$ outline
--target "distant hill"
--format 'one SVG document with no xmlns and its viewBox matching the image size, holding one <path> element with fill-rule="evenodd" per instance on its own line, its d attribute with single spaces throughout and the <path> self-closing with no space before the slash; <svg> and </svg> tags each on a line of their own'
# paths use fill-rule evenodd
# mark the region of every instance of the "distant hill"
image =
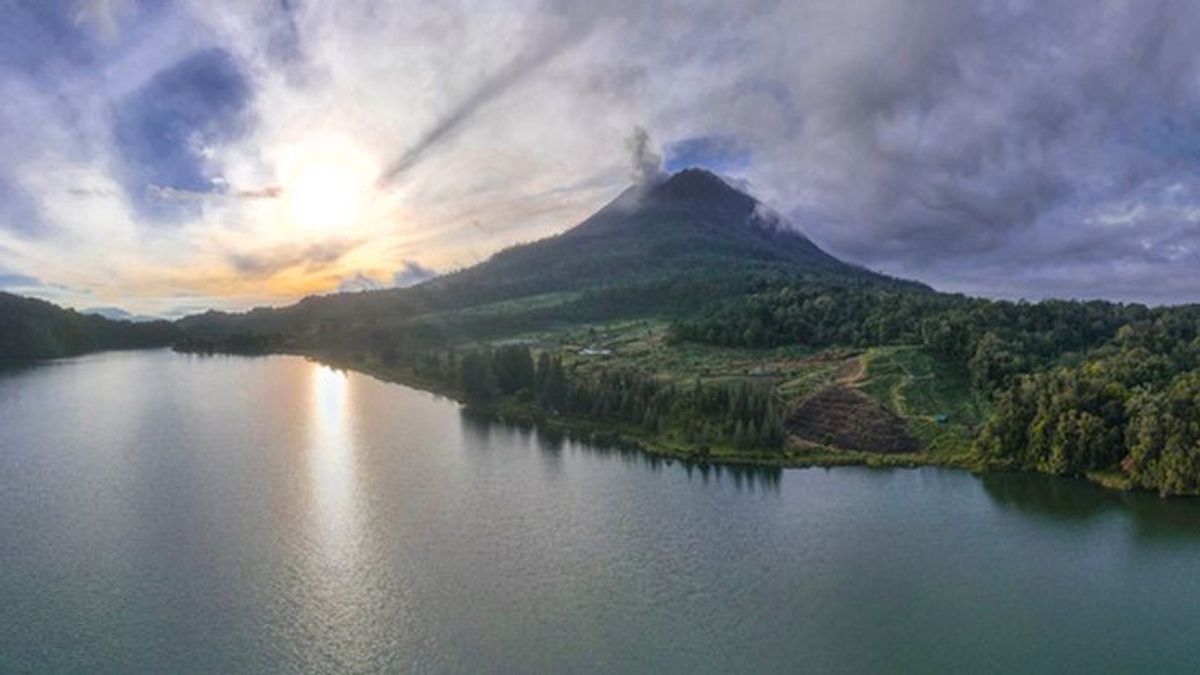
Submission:
<svg viewBox="0 0 1200 675">
<path fill-rule="evenodd" d="M 844 262 L 823 251 L 784 218 L 717 175 L 701 169 L 687 169 L 657 184 L 632 186 L 588 219 L 559 235 L 502 250 L 480 264 L 406 288 L 310 297 L 286 308 L 254 310 L 245 314 L 208 313 L 183 319 L 179 325 L 192 335 L 217 336 L 240 332 L 300 335 L 374 327 L 391 331 L 401 322 L 438 339 L 459 331 L 476 333 L 537 326 L 540 321 L 610 319 L 624 314 L 679 313 L 715 299 L 745 292 L 769 279 L 838 281 L 856 285 L 888 285 L 914 290 L 930 290 L 921 284 L 890 278 Z M 515 304 L 498 316 L 465 315 L 462 310 L 504 302 Z M 558 300 L 521 305 L 519 300 L 561 294 Z"/>
<path fill-rule="evenodd" d="M 99 350 L 167 346 L 181 335 L 177 326 L 165 321 L 145 322 L 117 321 L 64 309 L 46 301 L 0 292 L 0 360 L 30 360 L 68 356 Z"/>
<path fill-rule="evenodd" d="M 144 323 L 159 320 L 158 317 L 134 314 L 118 307 L 93 307 L 82 310 L 82 314 L 93 315 L 116 321 L 128 321 L 136 323 Z"/>
<path fill-rule="evenodd" d="M 651 315 L 679 317 L 718 300 L 755 291 L 770 283 L 821 281 L 857 287 L 889 287 L 928 292 L 922 284 L 890 278 L 844 262 L 823 251 L 794 226 L 754 198 L 709 171 L 689 168 L 655 184 L 632 186 L 588 219 L 558 235 L 502 250 L 480 264 L 407 288 L 313 296 L 284 308 L 261 308 L 239 314 L 211 311 L 175 322 L 149 321 L 108 310 L 80 313 L 37 300 L 0 294 L 0 359 L 48 358 L 101 349 L 165 345 L 186 337 L 195 345 L 216 345 L 235 336 L 246 349 L 307 348 L 385 339 L 440 342 L 533 330 L 555 324 Z"/>
</svg>

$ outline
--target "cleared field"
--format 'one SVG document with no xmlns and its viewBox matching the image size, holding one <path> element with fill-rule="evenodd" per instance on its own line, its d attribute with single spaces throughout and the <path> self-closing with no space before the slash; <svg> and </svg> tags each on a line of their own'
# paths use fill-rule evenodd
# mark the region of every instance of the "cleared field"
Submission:
<svg viewBox="0 0 1200 675">
<path fill-rule="evenodd" d="M 868 350 L 864 355 L 865 377 L 857 384 L 861 390 L 905 419 L 910 430 L 931 453 L 956 455 L 968 453 L 975 429 L 987 416 L 986 404 L 971 392 L 966 372 L 942 362 L 918 347 L 881 347 Z"/>
<path fill-rule="evenodd" d="M 668 322 L 654 319 L 642 319 L 629 321 L 575 325 L 556 330 L 527 333 L 519 336 L 537 347 L 561 352 L 568 367 L 582 370 L 614 368 L 632 369 L 679 382 L 689 382 L 699 378 L 706 382 L 752 380 L 770 383 L 777 386 L 785 400 L 791 401 L 830 382 L 851 352 L 840 350 L 817 352 L 805 347 L 787 347 L 757 350 L 735 349 L 690 343 L 668 343 Z"/>
<path fill-rule="evenodd" d="M 793 409 L 786 421 L 788 430 L 800 439 L 817 444 L 852 450 L 891 454 L 920 452 L 919 442 L 909 432 L 903 419 L 857 389 L 844 385 L 832 385 L 810 396 Z"/>
<path fill-rule="evenodd" d="M 817 350 L 800 346 L 758 350 L 725 348 L 693 343 L 671 343 L 668 339 L 669 322 L 655 319 L 569 325 L 513 336 L 535 348 L 561 353 L 568 368 L 580 373 L 616 368 L 633 369 L 666 380 L 687 383 L 700 379 L 707 383 L 751 380 L 771 384 L 788 410 L 795 410 L 830 389 L 857 389 L 901 419 L 907 432 L 918 441 L 921 449 L 912 453 L 903 442 L 903 430 L 896 434 L 899 444 L 888 452 L 895 462 L 907 459 L 919 464 L 928 461 L 966 463 L 976 428 L 987 416 L 986 404 L 971 393 L 966 373 L 937 359 L 919 347 L 837 348 Z M 814 450 L 824 445 L 829 453 L 850 451 L 853 445 L 822 437 L 808 439 Z"/>
</svg>

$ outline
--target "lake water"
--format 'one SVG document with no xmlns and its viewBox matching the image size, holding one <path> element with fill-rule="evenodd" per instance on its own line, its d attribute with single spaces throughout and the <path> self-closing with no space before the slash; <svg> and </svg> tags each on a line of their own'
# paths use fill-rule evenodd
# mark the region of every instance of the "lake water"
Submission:
<svg viewBox="0 0 1200 675">
<path fill-rule="evenodd" d="M 0 672 L 307 673 L 402 672 L 855 672 L 1195 672 L 1200 665 L 1200 503 L 1105 492 L 1081 482 L 1026 476 L 979 476 L 947 470 L 702 470 L 559 440 L 466 417 L 452 401 L 294 358 L 199 357 L 155 351 L 103 354 L 0 373 Z"/>
</svg>

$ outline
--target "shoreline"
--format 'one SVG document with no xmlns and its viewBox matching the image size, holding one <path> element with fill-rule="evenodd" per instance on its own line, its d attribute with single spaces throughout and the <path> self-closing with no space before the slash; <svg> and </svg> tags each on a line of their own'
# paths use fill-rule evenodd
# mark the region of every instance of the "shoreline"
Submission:
<svg viewBox="0 0 1200 675">
<path fill-rule="evenodd" d="M 936 455 L 927 450 L 917 454 L 886 454 L 847 450 L 820 448 L 790 436 L 782 449 L 770 454 L 730 451 L 702 454 L 650 437 L 643 432 L 569 417 L 548 415 L 540 409 L 510 401 L 488 406 L 472 405 L 462 400 L 457 392 L 439 382 L 343 360 L 333 357 L 301 352 L 292 353 L 315 362 L 360 373 L 389 384 L 397 384 L 448 398 L 469 411 L 491 417 L 497 421 L 538 425 L 586 442 L 621 446 L 662 459 L 690 462 L 698 465 L 749 466 L 780 469 L 829 468 L 858 466 L 872 468 L 945 468 L 965 471 L 978 475 L 993 473 L 1033 473 L 1053 478 L 1077 478 L 1111 491 L 1156 493 L 1135 486 L 1124 476 L 1107 472 L 1093 472 L 1080 476 L 1061 476 L 991 464 L 973 455 Z"/>
<path fill-rule="evenodd" d="M 990 464 L 972 455 L 938 455 L 925 451 L 919 453 L 887 454 L 823 448 L 789 436 L 782 449 L 772 452 L 720 451 L 704 454 L 662 441 L 637 430 L 570 417 L 549 415 L 539 408 L 510 401 L 484 406 L 463 401 L 459 393 L 439 382 L 330 356 L 300 352 L 290 352 L 310 361 L 363 374 L 385 383 L 396 384 L 450 399 L 469 412 L 490 418 L 501 423 L 530 424 L 561 433 L 579 441 L 631 449 L 657 458 L 702 464 L 788 469 L 827 468 L 858 466 L 872 468 L 946 468 L 966 471 L 979 475 L 987 473 L 1037 473 Z M 1119 477 L 1102 474 L 1075 476 L 1107 489 L 1126 492 L 1140 491 Z"/>
<path fill-rule="evenodd" d="M 643 432 L 576 418 L 548 415 L 540 409 L 510 401 L 491 406 L 481 406 L 463 401 L 459 392 L 436 381 L 317 353 L 284 350 L 260 353 L 200 352 L 167 347 L 98 350 L 70 356 L 45 359 L 0 361 L 0 366 L 21 367 L 113 351 L 124 352 L 167 350 L 177 354 L 196 354 L 252 357 L 261 356 L 293 356 L 339 369 L 357 372 L 387 384 L 395 384 L 450 399 L 468 411 L 488 416 L 500 422 L 538 425 L 584 442 L 619 446 L 662 459 L 689 462 L 699 465 L 748 466 L 783 469 L 828 468 L 859 466 L 873 468 L 946 468 L 966 471 L 978 475 L 993 473 L 1032 473 L 1053 478 L 1083 479 L 1103 489 L 1122 492 L 1158 493 L 1132 484 L 1127 477 L 1111 472 L 1093 472 L 1079 476 L 1061 476 L 989 463 L 973 455 L 936 455 L 927 450 L 917 454 L 884 454 L 850 450 L 828 449 L 791 437 L 786 440 L 784 448 L 769 454 L 740 451 L 727 451 L 703 454 L 649 437 Z"/>
</svg>

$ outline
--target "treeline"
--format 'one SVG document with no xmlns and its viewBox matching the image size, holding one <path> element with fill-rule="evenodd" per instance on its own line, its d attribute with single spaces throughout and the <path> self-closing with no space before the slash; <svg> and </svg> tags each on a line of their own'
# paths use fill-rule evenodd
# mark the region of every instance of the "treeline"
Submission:
<svg viewBox="0 0 1200 675">
<path fill-rule="evenodd" d="M 449 343 L 486 341 L 556 326 L 592 323 L 651 316 L 673 318 L 687 314 L 691 308 L 720 299 L 744 297 L 784 283 L 818 283 L 828 279 L 829 275 L 786 272 L 764 264 L 748 264 L 735 272 L 726 269 L 700 267 L 694 270 L 639 274 L 631 281 L 615 281 L 570 293 L 537 296 L 522 302 L 457 311 L 427 311 L 409 316 L 397 323 L 395 313 L 371 314 L 357 313 L 340 320 L 321 323 L 322 341 L 327 343 L 333 334 L 361 332 L 364 326 L 387 333 L 390 339 L 431 348 Z M 455 294 L 439 289 L 421 289 L 427 297 L 439 297 L 445 302 Z M 862 279 L 857 285 L 880 286 L 882 282 Z M 902 282 L 895 282 L 894 287 L 903 287 Z"/>
<path fill-rule="evenodd" d="M 285 340 L 281 334 L 263 334 L 242 332 L 220 337 L 203 337 L 191 336 L 179 339 L 173 345 L 174 351 L 184 353 L 254 355 L 263 355 L 278 352 L 283 348 Z"/>
<path fill-rule="evenodd" d="M 988 393 L 1010 386 L 1017 375 L 1043 369 L 1059 361 L 1064 355 L 1089 351 L 1112 339 L 1121 325 L 1149 321 L 1180 310 L 1152 310 L 1140 305 L 1088 302 L 1048 301 L 1033 303 L 984 300 L 957 295 L 875 285 L 852 286 L 826 283 L 785 284 L 733 302 L 717 303 L 693 317 L 672 323 L 672 339 L 746 348 L 759 348 L 785 345 L 834 346 L 924 345 L 931 353 L 968 368 L 973 385 Z"/>
<path fill-rule="evenodd" d="M 44 301 L 0 292 L 0 360 L 30 360 L 70 356 L 98 350 L 161 347 L 169 346 L 181 334 L 176 326 L 165 321 L 137 323 L 128 321 L 118 321 L 65 309 Z"/>
<path fill-rule="evenodd" d="M 1028 375 L 997 397 L 994 413 L 977 437 L 976 448 L 986 458 L 1018 467 L 1062 475 L 1076 475 L 1096 471 L 1119 471 L 1137 486 L 1155 490 L 1165 495 L 1200 494 L 1200 328 L 1194 320 L 1178 320 L 1191 314 L 1177 311 L 1154 321 L 1123 326 L 1114 340 L 1080 364 Z"/>
<path fill-rule="evenodd" d="M 543 351 L 536 356 L 526 345 L 510 345 L 461 353 L 453 351 L 427 352 L 412 360 L 412 368 L 420 375 L 454 383 L 469 403 L 486 405 L 509 399 L 537 407 L 550 414 L 637 428 L 647 434 L 668 436 L 684 442 L 704 455 L 715 445 L 746 449 L 778 449 L 785 437 L 781 407 L 770 387 L 749 383 L 703 383 L 698 379 L 685 386 L 629 370 L 616 369 L 585 373 L 565 367 L 561 356 Z"/>
<path fill-rule="evenodd" d="M 900 289 L 791 284 L 761 292 L 738 302 L 715 304 L 695 317 L 673 323 L 672 339 L 742 347 L 916 344 L 968 371 L 973 388 L 993 399 L 993 413 L 974 440 L 977 453 L 993 463 L 1061 475 L 1109 472 L 1123 476 L 1134 485 L 1167 494 L 1200 494 L 1200 305 L 1151 309 L 1137 304 L 1049 301 L 1036 303 L 995 301 Z"/>
</svg>

